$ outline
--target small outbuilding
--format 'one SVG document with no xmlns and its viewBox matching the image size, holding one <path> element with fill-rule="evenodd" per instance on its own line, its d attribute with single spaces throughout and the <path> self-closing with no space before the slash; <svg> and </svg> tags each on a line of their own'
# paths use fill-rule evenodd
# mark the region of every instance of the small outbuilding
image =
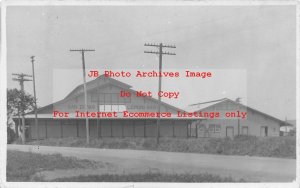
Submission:
<svg viewBox="0 0 300 188">
<path fill-rule="evenodd" d="M 207 118 L 202 120 L 198 120 L 192 123 L 191 128 L 191 136 L 196 137 L 233 137 L 239 135 L 249 135 L 261 137 L 280 136 L 280 127 L 289 125 L 288 123 L 265 113 L 227 98 L 223 98 L 223 99 L 211 101 L 190 105 L 187 110 L 194 112 L 200 112 L 208 114 L 212 114 L 211 118 Z"/>
</svg>

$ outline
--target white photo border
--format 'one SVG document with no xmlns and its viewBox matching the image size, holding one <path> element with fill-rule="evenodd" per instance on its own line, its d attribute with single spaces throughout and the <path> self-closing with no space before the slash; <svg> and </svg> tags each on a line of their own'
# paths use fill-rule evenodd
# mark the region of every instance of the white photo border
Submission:
<svg viewBox="0 0 300 188">
<path fill-rule="evenodd" d="M 129 182 L 117 183 L 112 182 L 110 183 L 94 183 L 90 182 L 82 183 L 78 183 L 72 182 L 68 183 L 56 182 L 52 183 L 30 182 L 6 182 L 6 153 L 7 149 L 6 112 L 7 67 L 6 56 L 7 55 L 6 42 L 6 8 L 9 6 L 88 6 L 99 6 L 104 5 L 117 6 L 171 6 L 231 6 L 235 5 L 242 6 L 255 6 L 259 5 L 263 6 L 274 5 L 294 5 L 297 10 L 296 13 L 296 31 L 297 35 L 296 39 L 296 66 L 297 72 L 296 77 L 296 109 L 297 127 L 299 126 L 300 113 L 299 108 L 300 104 L 299 100 L 300 84 L 300 80 L 299 73 L 300 69 L 299 60 L 300 50 L 299 45 L 300 41 L 299 36 L 299 23 L 300 19 L 299 8 L 299 1 L 295 0 L 280 0 L 276 1 L 270 0 L 238 0 L 208 1 L 194 0 L 157 1 L 147 1 L 143 0 L 139 1 L 132 0 L 98 1 L 93 0 L 89 1 L 79 0 L 66 0 L 62 1 L 52 0 L 3 0 L 1 4 L 1 48 L 0 79 L 0 142 L 0 187 L 63 187 L 81 187 L 85 186 L 92 187 L 102 187 L 119 188 L 132 187 L 136 188 L 169 187 L 175 188 L 184 187 L 195 188 L 200 186 L 204 188 L 225 187 L 236 188 L 268 187 L 279 188 L 283 187 L 290 188 L 288 187 L 295 188 L 300 186 L 299 178 L 300 170 L 299 156 L 300 154 L 299 143 L 300 139 L 300 130 L 297 128 L 296 136 L 297 140 L 297 146 L 296 150 L 297 154 L 296 162 L 297 166 L 296 181 L 289 183 L 150 183 L 133 183 Z"/>
</svg>

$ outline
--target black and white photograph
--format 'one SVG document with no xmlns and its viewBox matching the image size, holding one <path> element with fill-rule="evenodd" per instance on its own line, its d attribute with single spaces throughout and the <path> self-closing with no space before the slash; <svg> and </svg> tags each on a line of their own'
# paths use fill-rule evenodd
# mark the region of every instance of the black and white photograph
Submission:
<svg viewBox="0 0 300 188">
<path fill-rule="evenodd" d="M 3 143 L 1 153 L 1 164 L 4 170 L 1 175 L 1 184 L 8 187 L 32 186 L 43 187 L 68 187 L 77 186 L 135 188 L 146 187 L 229 187 L 233 185 L 243 187 L 253 185 L 257 187 L 298 187 L 297 168 L 297 129 L 299 76 L 298 47 L 299 28 L 298 1 L 226 1 L 211 3 L 196 1 L 166 1 L 161 3 L 154 1 L 90 1 L 2 1 L 1 14 L 1 117 L 1 135 Z"/>
</svg>

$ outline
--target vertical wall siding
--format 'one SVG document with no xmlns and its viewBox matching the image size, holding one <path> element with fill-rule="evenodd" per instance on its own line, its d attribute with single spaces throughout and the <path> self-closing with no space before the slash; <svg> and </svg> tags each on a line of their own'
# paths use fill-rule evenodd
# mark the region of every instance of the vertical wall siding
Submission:
<svg viewBox="0 0 300 188">
<path fill-rule="evenodd" d="M 134 137 L 134 121 L 130 120 L 125 120 L 127 121 L 123 121 L 124 131 L 124 137 Z"/>
<path fill-rule="evenodd" d="M 162 120 L 161 123 L 162 126 L 160 126 L 160 136 L 163 137 L 173 137 L 173 128 L 172 121 L 170 121 Z"/>
<path fill-rule="evenodd" d="M 111 128 L 110 121 L 108 120 L 101 120 L 101 137 L 109 137 L 113 136 L 111 134 Z"/>
<path fill-rule="evenodd" d="M 135 123 L 135 136 L 138 137 L 144 137 L 144 120 L 136 120 Z"/>
<path fill-rule="evenodd" d="M 98 129 L 99 133 L 99 137 L 156 137 L 157 132 L 156 120 L 100 120 Z M 56 138 L 77 137 L 77 133 L 80 138 L 86 138 L 86 127 L 84 119 L 73 120 L 51 119 L 46 120 L 39 120 L 39 135 L 41 139 L 46 138 L 46 131 L 48 138 Z M 175 137 L 187 137 L 187 122 L 180 120 L 175 121 L 169 120 L 161 120 L 160 133 L 160 137 L 173 137 L 173 133 Z M 95 119 L 89 119 L 89 125 L 90 129 L 89 130 L 91 138 L 98 138 L 97 124 Z M 28 120 L 27 123 L 30 127 L 31 135 L 33 139 L 36 139 L 36 130 L 34 124 L 34 120 Z"/>
<path fill-rule="evenodd" d="M 157 125 L 156 121 L 152 120 L 146 120 L 146 136 L 149 137 L 156 137 L 157 133 Z"/>
<path fill-rule="evenodd" d="M 63 125 L 63 137 L 76 137 L 77 135 L 77 131 L 76 122 L 73 120 L 71 120 L 67 122 L 64 121 L 62 125 Z"/>
<path fill-rule="evenodd" d="M 112 120 L 112 133 L 113 135 L 111 136 L 116 137 L 122 137 L 122 122 L 119 120 Z"/>
<path fill-rule="evenodd" d="M 95 119 L 90 119 L 89 122 L 89 128 L 90 138 L 97 138 L 98 137 L 97 128 L 97 123 Z"/>
</svg>

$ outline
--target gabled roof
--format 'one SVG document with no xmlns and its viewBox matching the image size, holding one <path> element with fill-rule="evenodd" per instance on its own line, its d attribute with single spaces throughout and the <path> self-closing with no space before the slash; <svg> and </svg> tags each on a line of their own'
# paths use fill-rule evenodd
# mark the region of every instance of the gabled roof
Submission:
<svg viewBox="0 0 300 188">
<path fill-rule="evenodd" d="M 216 100 L 199 103 L 189 105 L 187 108 L 184 109 L 188 112 L 193 112 L 200 111 L 205 108 L 212 106 L 221 102 L 227 100 L 227 98 L 223 98 L 223 99 Z"/>
<path fill-rule="evenodd" d="M 104 77 L 106 76 L 102 75 L 98 77 L 97 78 L 86 83 L 87 91 L 94 90 L 92 89 L 107 87 L 105 86 L 112 85 L 117 86 L 132 92 L 136 92 L 135 90 L 131 89 L 132 86 L 114 79 L 109 77 Z M 55 104 L 56 105 L 62 103 L 68 100 L 83 94 L 83 84 L 81 84 L 71 91 L 65 98 L 61 100 L 43 107 L 37 109 L 39 113 L 42 110 L 49 108 L 53 108 Z M 184 110 L 161 101 L 161 105 L 167 106 L 167 107 L 172 109 L 176 111 L 181 111 L 183 112 Z M 150 97 L 145 97 L 145 98 L 154 102 L 158 102 L 158 100 L 154 98 Z M 33 111 L 32 111 L 26 114 L 31 114 L 35 112 Z"/>
<path fill-rule="evenodd" d="M 133 87 L 127 84 L 111 78 L 107 77 L 106 78 L 103 74 L 95 79 L 86 83 L 87 89 L 88 90 L 96 88 L 106 84 L 111 84 L 124 88 L 128 89 Z M 65 99 L 70 97 L 71 96 L 76 92 L 83 92 L 83 84 L 81 84 L 71 91 L 65 98 Z M 103 82 L 100 86 L 99 84 L 102 80 Z"/>
<path fill-rule="evenodd" d="M 287 122 L 274 117 L 268 114 L 264 113 L 260 111 L 250 107 L 237 102 L 227 98 L 223 98 L 223 99 L 216 100 L 199 103 L 189 105 L 185 110 L 189 112 L 195 112 L 202 111 L 206 110 L 206 109 L 211 107 L 216 106 L 221 103 L 225 101 L 228 101 L 235 104 L 245 108 L 248 110 L 250 110 L 260 114 L 276 121 L 277 121 L 286 126 L 292 126 L 291 124 Z"/>
</svg>

